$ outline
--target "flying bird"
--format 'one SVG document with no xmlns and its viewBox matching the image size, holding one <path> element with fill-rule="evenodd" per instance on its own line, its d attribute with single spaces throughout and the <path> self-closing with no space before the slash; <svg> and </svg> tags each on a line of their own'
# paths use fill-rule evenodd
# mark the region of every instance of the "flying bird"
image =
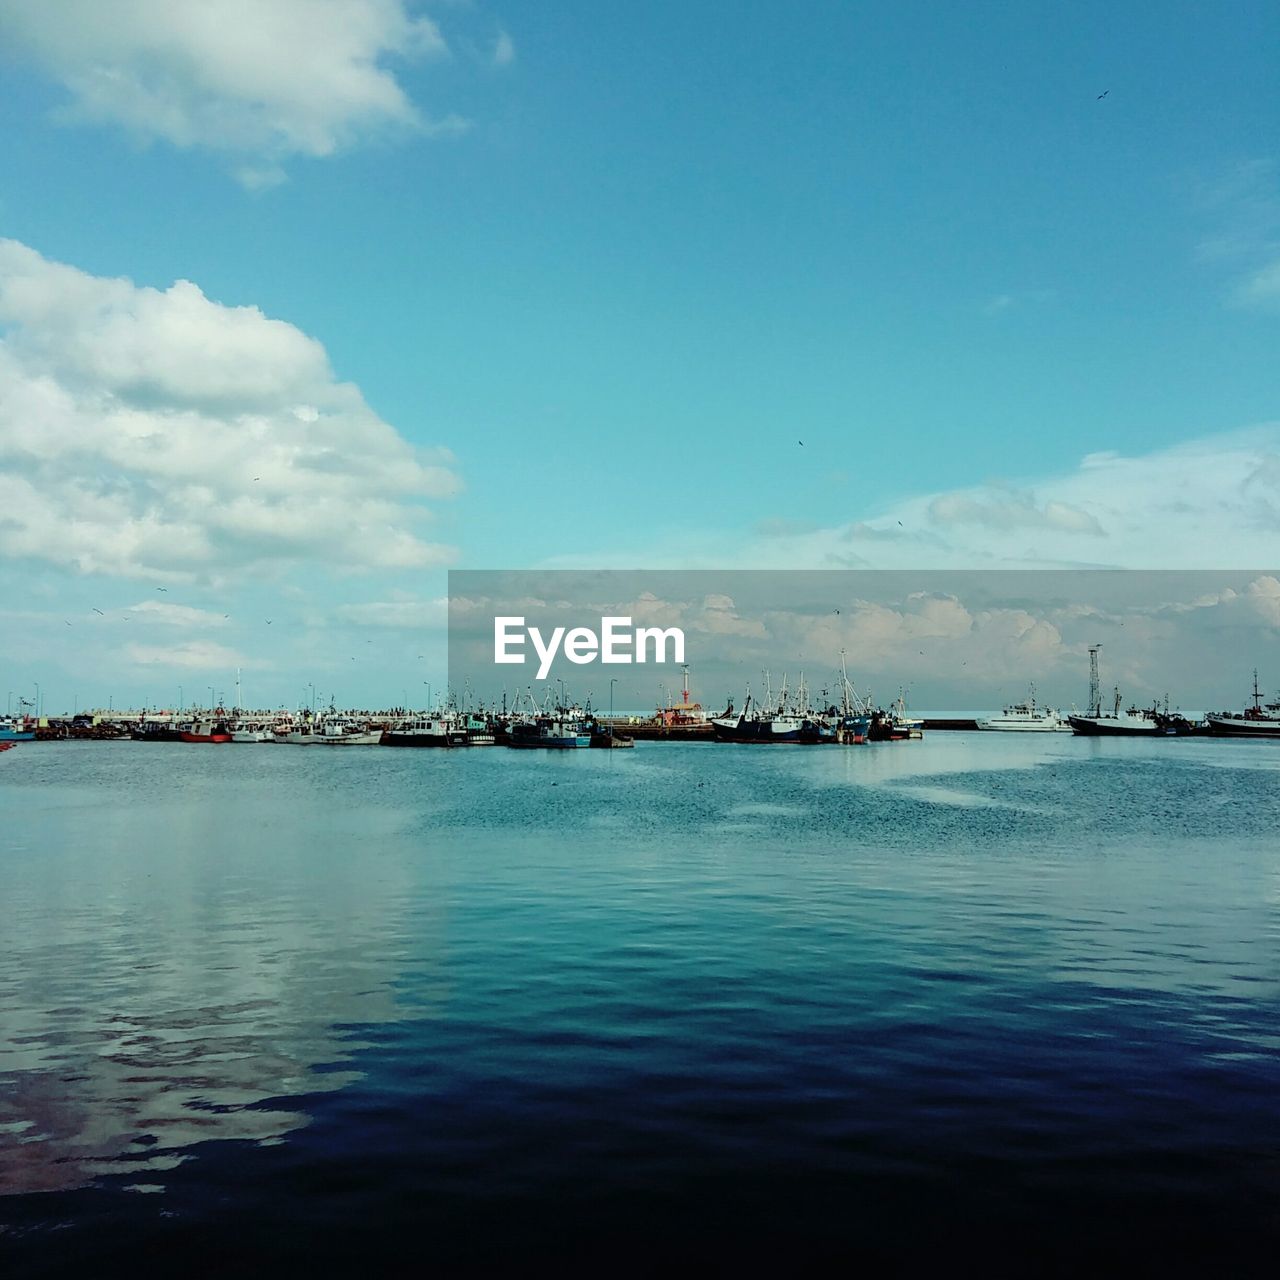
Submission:
<svg viewBox="0 0 1280 1280">
<path fill-rule="evenodd" d="M 1097 96 L 1097 100 L 1101 100 L 1105 98 L 1110 93 L 1109 89 L 1102 93 Z"/>
<path fill-rule="evenodd" d="M 800 447 L 803 447 L 804 443 L 801 439 L 798 443 Z"/>
<path fill-rule="evenodd" d="M 899 527 L 902 527 L 902 521 L 898 519 L 897 523 Z"/>
<path fill-rule="evenodd" d="M 167 588 L 159 586 L 155 589 L 160 592 L 167 592 Z"/>
<path fill-rule="evenodd" d="M 256 476 L 252 478 L 254 482 L 255 482 L 259 481 L 261 477 L 260 476 Z"/>
<path fill-rule="evenodd" d="M 72 625 L 70 621 L 68 620 L 63 620 L 65 621 L 65 625 L 70 626 Z"/>
<path fill-rule="evenodd" d="M 94 607 L 92 611 L 100 615 L 104 616 L 103 611 Z"/>
<path fill-rule="evenodd" d="M 272 625 L 272 620 L 264 620 L 266 621 L 266 625 Z"/>
</svg>

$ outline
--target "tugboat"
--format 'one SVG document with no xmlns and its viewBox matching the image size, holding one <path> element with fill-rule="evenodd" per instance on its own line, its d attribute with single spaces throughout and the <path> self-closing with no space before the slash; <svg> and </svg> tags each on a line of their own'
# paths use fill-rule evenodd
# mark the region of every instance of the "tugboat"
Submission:
<svg viewBox="0 0 1280 1280">
<path fill-rule="evenodd" d="M 1098 652 L 1101 646 L 1095 645 L 1089 647 L 1090 661 L 1090 706 L 1086 714 L 1072 713 L 1069 717 L 1070 727 L 1079 736 L 1154 736 L 1159 730 L 1154 709 L 1140 710 L 1133 706 L 1124 712 L 1120 710 L 1122 701 L 1118 686 L 1115 690 L 1113 710 L 1106 715 L 1102 714 L 1098 664 Z"/>
<path fill-rule="evenodd" d="M 1229 712 L 1210 713 L 1206 716 L 1210 733 L 1216 736 L 1225 736 L 1259 738 L 1280 738 L 1280 700 L 1263 704 L 1258 681 L 1258 674 L 1255 668 L 1253 683 L 1253 705 L 1239 713 Z"/>
</svg>

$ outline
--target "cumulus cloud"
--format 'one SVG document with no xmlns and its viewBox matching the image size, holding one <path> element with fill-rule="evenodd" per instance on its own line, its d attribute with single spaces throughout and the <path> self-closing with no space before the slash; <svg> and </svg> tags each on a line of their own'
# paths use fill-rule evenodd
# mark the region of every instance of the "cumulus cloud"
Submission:
<svg viewBox="0 0 1280 1280">
<path fill-rule="evenodd" d="M 443 563 L 450 549 L 420 538 L 424 499 L 446 497 L 458 487 L 446 454 L 416 450 L 367 406 L 357 386 L 337 380 L 319 341 L 251 306 L 221 306 L 185 280 L 160 290 L 91 275 L 49 260 L 16 241 L 0 241 L 0 464 L 6 473 L 8 502 L 0 520 L 0 553 L 89 572 L 159 580 L 215 580 L 231 571 L 314 561 L 339 569 L 414 569 Z"/>
<path fill-rule="evenodd" d="M 428 120 L 409 98 L 390 65 L 396 60 L 446 57 L 449 49 L 435 21 L 411 13 L 404 0 L 175 0 L 58 0 L 0 0 L 0 34 L 11 53 L 24 55 L 61 83 L 71 99 L 60 115 L 67 121 L 121 126 L 143 140 L 163 140 L 182 148 L 205 147 L 233 156 L 260 157 L 276 163 L 244 166 L 239 176 L 250 185 L 270 184 L 282 158 L 297 155 L 321 157 L 388 131 L 451 132 L 466 126 L 457 116 Z"/>
</svg>

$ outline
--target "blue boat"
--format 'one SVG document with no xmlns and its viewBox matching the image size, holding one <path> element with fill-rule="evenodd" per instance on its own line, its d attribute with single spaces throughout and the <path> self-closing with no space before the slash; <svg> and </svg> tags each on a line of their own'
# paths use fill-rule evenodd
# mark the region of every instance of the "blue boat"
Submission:
<svg viewBox="0 0 1280 1280">
<path fill-rule="evenodd" d="M 17 718 L 11 717 L 0 721 L 0 742 L 8 742 L 31 741 L 35 738 L 35 727 L 28 729 L 24 721 Z"/>
</svg>

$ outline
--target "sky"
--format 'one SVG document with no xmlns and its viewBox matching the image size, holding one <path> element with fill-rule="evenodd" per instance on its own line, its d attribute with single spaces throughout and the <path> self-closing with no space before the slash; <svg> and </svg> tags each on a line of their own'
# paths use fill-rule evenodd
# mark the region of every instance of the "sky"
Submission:
<svg viewBox="0 0 1280 1280">
<path fill-rule="evenodd" d="M 293 704 L 315 682 L 347 706 L 398 703 L 446 675 L 443 611 L 447 568 L 938 568 L 1079 567 L 1275 569 L 1280 517 L 1280 103 L 1273 76 L 1280 15 L 1271 4 L 781 3 L 601 5 L 389 0 L 0 0 L 0 584 L 12 622 L 0 638 L 8 704 L 40 687 L 44 709 L 204 700 L 243 679 L 246 702 Z M 1280 681 L 1280 634 L 1261 633 L 1254 661 Z"/>
</svg>

